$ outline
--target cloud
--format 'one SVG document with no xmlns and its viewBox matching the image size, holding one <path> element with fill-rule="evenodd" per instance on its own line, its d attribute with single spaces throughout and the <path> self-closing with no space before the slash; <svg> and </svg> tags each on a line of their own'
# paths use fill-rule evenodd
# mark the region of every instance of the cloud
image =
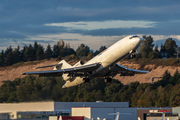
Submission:
<svg viewBox="0 0 180 120">
<path fill-rule="evenodd" d="M 132 21 L 116 20 L 111 20 L 109 21 L 98 21 L 82 22 L 71 22 L 59 23 L 55 23 L 45 24 L 45 26 L 55 26 L 66 27 L 70 29 L 77 29 L 88 30 L 103 29 L 120 28 L 134 28 L 132 27 L 141 28 L 146 28 L 153 27 L 155 23 L 156 22 L 146 21 Z"/>
<path fill-rule="evenodd" d="M 100 0 L 96 1 L 88 0 L 51 0 L 53 1 L 45 0 L 32 0 L 28 1 L 20 0 L 12 1 L 14 0 L 0 1 L 0 43 L 0 47 L 4 46 L 8 47 L 9 45 L 16 46 L 19 44 L 29 44 L 34 42 L 35 40 L 40 42 L 44 45 L 48 43 L 55 44 L 59 39 L 63 39 L 69 43 L 76 48 L 78 44 L 82 43 L 91 44 L 88 46 L 93 46 L 94 43 L 96 43 L 94 49 L 99 48 L 98 46 L 105 45 L 109 45 L 113 42 L 125 35 L 133 34 L 163 36 L 171 36 L 169 35 L 177 36 L 179 35 L 180 21 L 179 11 L 180 5 L 180 0 L 165 0 L 161 1 L 153 0 L 134 0 L 136 1 L 128 0 L 124 1 L 110 0 Z M 158 36 L 156 40 L 160 40 Z M 179 40 L 180 38 L 176 38 Z"/>
<path fill-rule="evenodd" d="M 64 39 L 62 40 L 69 41 L 79 41 L 79 39 Z"/>
<path fill-rule="evenodd" d="M 60 40 L 64 40 L 65 43 L 70 43 L 70 46 L 76 50 L 78 46 L 82 43 L 87 45 L 92 49 L 96 50 L 100 48 L 101 44 L 102 45 L 108 46 L 111 45 L 115 42 L 119 40 L 119 39 L 123 37 L 121 36 L 122 37 L 118 36 L 98 36 L 84 35 L 72 33 L 65 33 L 61 34 L 56 34 L 40 35 L 34 36 L 33 38 L 31 37 L 30 36 L 31 40 L 42 40 L 49 41 L 49 42 L 52 46 L 58 42 Z M 48 45 L 46 44 L 42 44 L 46 46 Z"/>
</svg>

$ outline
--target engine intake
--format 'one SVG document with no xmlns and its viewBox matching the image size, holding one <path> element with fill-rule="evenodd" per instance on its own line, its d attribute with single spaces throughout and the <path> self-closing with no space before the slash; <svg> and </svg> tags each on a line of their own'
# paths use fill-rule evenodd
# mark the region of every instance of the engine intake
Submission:
<svg viewBox="0 0 180 120">
<path fill-rule="evenodd" d="M 80 61 L 76 63 L 73 67 L 75 67 L 80 66 L 84 64 L 84 62 L 85 61 L 81 60 Z"/>
</svg>

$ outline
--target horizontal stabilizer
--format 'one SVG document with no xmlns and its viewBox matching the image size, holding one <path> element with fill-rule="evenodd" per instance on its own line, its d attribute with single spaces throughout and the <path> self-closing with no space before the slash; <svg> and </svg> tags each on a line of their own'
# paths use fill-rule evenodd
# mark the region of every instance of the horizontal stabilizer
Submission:
<svg viewBox="0 0 180 120">
<path fill-rule="evenodd" d="M 33 69 L 44 68 L 48 67 L 61 66 L 62 64 L 62 63 L 60 64 L 56 64 L 44 66 L 36 67 Z"/>
</svg>

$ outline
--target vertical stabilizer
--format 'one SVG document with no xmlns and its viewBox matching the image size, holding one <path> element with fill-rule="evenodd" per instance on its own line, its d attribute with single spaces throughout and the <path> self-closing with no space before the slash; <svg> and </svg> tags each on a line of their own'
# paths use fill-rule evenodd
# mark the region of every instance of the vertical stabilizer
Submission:
<svg viewBox="0 0 180 120">
<path fill-rule="evenodd" d="M 55 66 L 53 70 L 64 69 L 68 68 L 72 68 L 72 66 L 64 60 L 61 61 L 57 64 L 63 64 L 59 66 Z"/>
<path fill-rule="evenodd" d="M 119 115 L 118 113 L 115 119 L 115 120 L 119 120 Z"/>
<path fill-rule="evenodd" d="M 72 68 L 74 66 L 72 66 L 64 60 L 61 61 L 57 64 L 62 64 L 59 66 L 55 66 L 53 70 L 64 69 L 68 68 Z M 68 76 L 68 73 L 64 73 L 62 76 L 64 81 L 66 81 L 70 79 L 72 78 Z"/>
</svg>

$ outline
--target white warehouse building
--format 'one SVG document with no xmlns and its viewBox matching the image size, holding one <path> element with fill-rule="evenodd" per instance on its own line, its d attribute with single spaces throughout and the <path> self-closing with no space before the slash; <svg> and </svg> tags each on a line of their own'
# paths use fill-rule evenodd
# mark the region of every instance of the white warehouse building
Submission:
<svg viewBox="0 0 180 120">
<path fill-rule="evenodd" d="M 123 113 L 127 113 L 130 115 L 120 114 L 119 116 L 119 120 L 137 120 L 137 108 L 126 108 L 110 107 L 106 108 L 90 107 L 72 107 L 71 112 L 72 110 L 72 116 L 84 116 L 84 120 L 93 120 L 91 119 L 96 120 L 98 118 L 100 118 L 102 120 L 104 119 L 109 120 L 115 120 L 116 115 L 109 115 L 109 113 L 118 113 L 116 112 Z"/>
</svg>

